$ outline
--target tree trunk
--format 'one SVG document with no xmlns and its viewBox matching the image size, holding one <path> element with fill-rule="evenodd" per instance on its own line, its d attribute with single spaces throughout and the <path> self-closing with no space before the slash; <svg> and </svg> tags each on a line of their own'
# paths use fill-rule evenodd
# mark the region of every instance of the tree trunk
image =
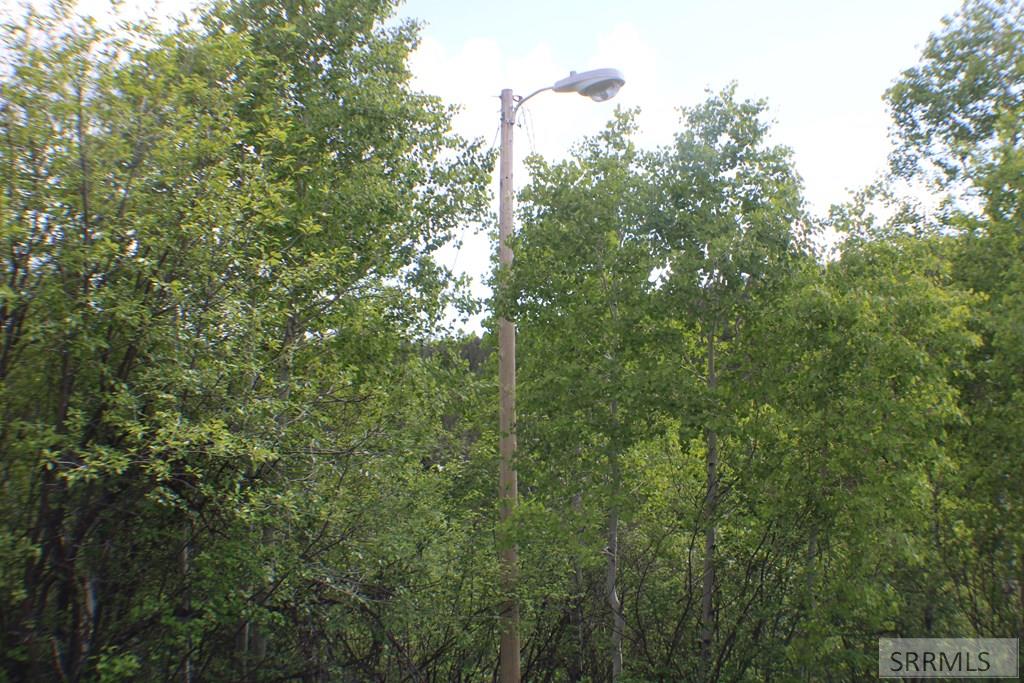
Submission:
<svg viewBox="0 0 1024 683">
<path fill-rule="evenodd" d="M 609 515 L 606 589 L 608 602 L 612 615 L 611 647 L 612 681 L 616 681 L 621 677 L 623 664 L 622 643 L 624 628 L 624 617 L 620 600 L 617 591 L 618 549 L 618 537 L 619 515 L 617 506 L 613 505 Z"/>
<path fill-rule="evenodd" d="M 586 645 L 584 615 L 584 601 L 586 597 L 586 592 L 582 567 L 578 553 L 573 553 L 573 560 L 575 596 L 571 614 L 571 622 L 574 628 L 576 639 L 576 651 L 569 664 L 568 671 L 570 681 L 582 681 L 586 660 Z M 574 513 L 581 518 L 582 502 L 582 493 L 578 491 L 573 495 L 572 504 Z M 583 527 L 578 530 L 577 547 L 582 547 Z"/>
<path fill-rule="evenodd" d="M 299 335 L 299 317 L 294 313 L 289 313 L 286 319 L 282 338 L 281 353 L 278 363 L 276 381 L 277 396 L 281 405 L 276 417 L 277 436 L 279 443 L 283 446 L 290 421 L 287 404 L 290 397 L 290 388 L 292 373 L 292 364 L 293 346 Z M 244 626 L 237 645 L 243 660 L 243 680 L 249 682 L 268 657 L 268 636 L 264 630 L 250 620 Z M 265 522 L 260 531 L 262 547 L 271 547 L 274 541 L 273 530 Z M 254 606 L 258 607 L 262 601 L 260 597 L 263 593 L 263 587 L 254 587 Z M 256 668 L 251 670 L 250 664 Z"/>
<path fill-rule="evenodd" d="M 718 496 L 718 440 L 715 428 L 705 428 L 707 455 L 706 496 L 705 503 L 705 550 L 703 568 L 702 607 L 702 623 L 700 637 L 700 653 L 702 676 L 705 681 L 712 681 L 712 660 L 715 628 L 714 621 L 713 598 L 715 583 L 715 565 L 714 558 L 717 530 L 715 517 L 717 512 Z M 708 335 L 707 354 L 707 387 L 713 393 L 718 384 L 715 366 L 715 333 L 713 328 Z"/>
<path fill-rule="evenodd" d="M 617 586 L 619 535 L 619 521 L 618 498 L 620 493 L 622 476 L 618 448 L 613 436 L 613 446 L 609 456 L 611 473 L 612 497 L 609 508 L 608 529 L 606 588 L 606 594 L 612 618 L 612 626 L 610 642 L 611 648 L 612 681 L 616 681 L 621 677 L 623 665 L 622 644 L 624 629 L 624 616 L 620 599 L 618 595 Z M 613 432 L 617 431 L 617 401 L 611 400 L 610 409 Z"/>
<path fill-rule="evenodd" d="M 184 615 L 189 622 L 189 626 L 191 630 L 191 611 L 192 607 L 191 594 L 190 561 L 191 529 L 185 528 L 186 539 L 179 554 L 180 570 L 185 587 L 183 591 L 181 604 Z M 182 675 L 182 683 L 193 683 L 193 674 L 191 653 L 193 646 L 191 635 L 186 637 L 181 667 Z"/>
<path fill-rule="evenodd" d="M 806 552 L 806 576 L 805 620 L 810 621 L 815 618 L 816 604 L 814 592 L 816 584 L 816 566 L 818 554 L 818 529 L 815 523 L 809 534 Z M 810 682 L 813 674 L 805 657 L 801 667 L 801 680 Z"/>
</svg>

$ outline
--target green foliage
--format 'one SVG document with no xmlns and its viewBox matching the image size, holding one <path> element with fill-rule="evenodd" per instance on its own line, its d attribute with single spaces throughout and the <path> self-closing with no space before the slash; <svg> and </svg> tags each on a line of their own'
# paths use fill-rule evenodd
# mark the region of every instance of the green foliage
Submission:
<svg viewBox="0 0 1024 683">
<path fill-rule="evenodd" d="M 577 144 L 564 162 L 530 158 L 531 182 L 522 192 L 516 262 L 493 304 L 519 327 L 519 469 L 522 501 L 508 525 L 496 524 L 497 427 L 492 338 L 453 337 L 443 329 L 444 310 L 468 298 L 433 257 L 462 224 L 485 217 L 491 156 L 450 132 L 451 108 L 410 88 L 407 62 L 416 26 L 390 21 L 390 0 L 241 0 L 212 5 L 166 33 L 141 23 L 104 31 L 61 4 L 5 23 L 0 104 L 0 544 L 0 681 L 486 680 L 494 675 L 501 595 L 497 546 L 518 543 L 524 678 L 555 681 L 861 680 L 874 676 L 879 635 L 1022 635 L 1024 378 L 1024 205 L 1019 2 L 968 0 L 888 93 L 898 136 L 894 168 L 911 181 L 938 165 L 941 212 L 931 217 L 884 182 L 832 211 L 831 223 L 845 238 L 829 262 L 818 261 L 789 150 L 771 143 L 762 102 L 739 101 L 732 85 L 685 112 L 673 144 L 648 152 L 635 147 L 635 112 L 619 111 L 603 132 Z"/>
<path fill-rule="evenodd" d="M 1024 584 L 1024 540 L 1019 533 L 1024 492 L 1020 486 L 1021 399 L 1024 364 L 1020 351 L 1022 264 L 1024 260 L 1021 160 L 1024 156 L 1022 125 L 1024 73 L 1020 56 L 1024 40 L 1024 9 L 1016 2 L 966 2 L 961 11 L 946 23 L 944 31 L 931 37 L 921 66 L 907 72 L 888 95 L 895 111 L 904 153 L 936 161 L 949 182 L 944 189 L 970 196 L 969 210 L 950 211 L 941 217 L 941 228 L 958 237 L 951 250 L 955 286 L 980 295 L 970 310 L 970 327 L 980 341 L 955 377 L 964 422 L 948 444 L 950 463 L 934 476 L 934 543 L 943 559 L 943 574 L 960 618 L 976 633 L 1019 633 L 1024 626 L 1020 587 Z"/>
<path fill-rule="evenodd" d="M 429 258 L 456 226 L 479 215 L 485 194 L 486 158 L 446 133 L 448 111 L 435 100 L 410 91 L 404 66 L 413 33 L 379 29 L 386 6 L 311 5 L 291 8 L 306 19 L 284 43 L 256 5 L 218 5 L 197 28 L 180 27 L 166 36 L 141 25 L 111 35 L 70 16 L 26 16 L 24 25 L 6 26 L 8 64 L 2 96 L 3 238 L 7 263 L 2 314 L 4 545 L 2 584 L 5 671 L 35 680 L 328 677 L 367 668 L 406 670 L 461 641 L 463 656 L 479 662 L 479 639 L 465 637 L 462 620 L 487 584 L 451 593 L 451 571 L 486 576 L 491 557 L 480 550 L 478 514 L 448 513 L 453 475 L 443 469 L 463 447 L 444 426 L 444 409 L 453 410 L 468 372 L 420 352 L 449 298 L 450 280 Z M 448 602 L 456 616 L 444 632 L 418 625 L 426 605 Z M 311 76 L 311 54 L 303 45 L 329 52 L 336 67 Z M 445 373 L 459 376 L 459 383 L 440 384 Z"/>
<path fill-rule="evenodd" d="M 1016 0 L 967 0 L 959 12 L 944 20 L 943 29 L 929 37 L 918 65 L 903 72 L 902 77 L 886 94 L 893 114 L 899 145 L 893 161 L 896 172 L 909 176 L 922 172 L 928 162 L 935 164 L 942 173 L 943 182 L 968 179 L 976 166 L 992 161 L 993 144 L 1006 128 L 1006 116 L 1020 109 L 1023 97 L 1024 67 L 1019 57 L 1024 49 L 1024 7 Z"/>
</svg>

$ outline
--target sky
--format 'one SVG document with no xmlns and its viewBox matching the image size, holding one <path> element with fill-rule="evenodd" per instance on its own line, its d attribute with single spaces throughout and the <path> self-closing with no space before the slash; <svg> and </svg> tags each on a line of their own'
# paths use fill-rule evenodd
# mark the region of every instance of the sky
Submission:
<svg viewBox="0 0 1024 683">
<path fill-rule="evenodd" d="M 669 143 L 679 127 L 679 106 L 694 106 L 735 80 L 739 96 L 767 100 L 772 141 L 790 147 L 803 183 L 810 212 L 820 215 L 878 177 L 887 165 L 889 117 L 882 96 L 903 70 L 916 64 L 928 34 L 941 29 L 941 19 L 960 8 L 959 0 L 519 0 L 408 0 L 399 7 L 397 19 L 413 19 L 421 24 L 421 41 L 410 62 L 415 87 L 461 107 L 453 127 L 466 138 L 482 138 L 488 147 L 497 146 L 500 89 L 509 88 L 521 96 L 552 84 L 573 70 L 613 67 L 623 71 L 627 82 L 615 99 L 599 104 L 574 94 L 542 93 L 521 108 L 515 136 L 515 185 L 520 189 L 528 181 L 522 161 L 530 152 L 554 159 L 565 157 L 573 143 L 601 130 L 616 106 L 640 109 L 638 142 L 647 148 Z M 475 293 L 485 297 L 493 236 L 467 225 L 459 244 L 443 251 L 440 261 L 473 279 Z M 177 15 L 196 0 L 161 0 L 158 14 Z M 126 0 L 127 10 L 152 9 L 152 2 Z M 106 5 L 108 0 L 79 0 L 87 10 Z"/>
<path fill-rule="evenodd" d="M 639 144 L 650 148 L 670 142 L 679 125 L 679 106 L 694 106 L 735 80 L 740 98 L 767 99 L 772 142 L 791 147 L 811 213 L 821 214 L 882 174 L 890 147 L 884 93 L 903 70 L 916 64 L 929 34 L 940 29 L 942 18 L 958 10 L 961 0 L 521 0 L 511 3 L 486 0 L 407 0 L 398 15 L 421 22 L 421 42 L 411 61 L 416 86 L 461 107 L 454 129 L 468 138 L 483 138 L 488 147 L 497 145 L 500 89 L 509 88 L 523 96 L 566 76 L 572 70 L 612 67 L 623 71 L 627 82 L 615 99 L 601 104 L 573 94 L 544 93 L 523 105 L 515 132 L 515 187 L 522 188 L 528 180 L 521 159 L 534 152 L 554 160 L 566 156 L 572 144 L 601 130 L 616 106 L 641 109 Z M 460 248 L 446 249 L 441 261 L 474 278 L 478 295 L 488 294 L 482 283 L 490 267 L 491 236 L 467 228 Z"/>
</svg>

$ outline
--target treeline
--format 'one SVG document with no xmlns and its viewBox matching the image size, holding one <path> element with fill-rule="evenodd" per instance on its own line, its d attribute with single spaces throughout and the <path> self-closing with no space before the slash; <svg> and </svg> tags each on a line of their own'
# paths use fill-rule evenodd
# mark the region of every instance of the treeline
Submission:
<svg viewBox="0 0 1024 683">
<path fill-rule="evenodd" d="M 496 676 L 500 589 L 497 547 L 517 543 L 524 681 L 874 680 L 879 636 L 1024 636 L 1024 21 L 1019 0 L 967 0 L 887 93 L 897 145 L 892 174 L 822 219 L 808 215 L 788 149 L 770 143 L 761 102 L 742 101 L 730 87 L 685 112 L 674 144 L 652 151 L 633 145 L 634 112 L 619 112 L 605 130 L 556 163 L 534 157 L 520 203 L 515 267 L 491 306 L 519 324 L 519 505 L 509 525 L 497 525 L 497 387 L 493 337 L 461 338 L 445 330 L 448 311 L 475 305 L 432 255 L 464 225 L 485 219 L 493 155 L 450 132 L 450 108 L 410 87 L 406 63 L 416 28 L 393 21 L 388 0 L 239 0 L 212 6 L 168 32 L 138 23 L 109 32 L 74 16 L 69 6 L 6 21 L 0 100 L 0 237 L 5 271 L 0 289 L 0 681 L 482 681 Z M 827 229 L 842 238 L 831 257 L 821 254 Z"/>
</svg>

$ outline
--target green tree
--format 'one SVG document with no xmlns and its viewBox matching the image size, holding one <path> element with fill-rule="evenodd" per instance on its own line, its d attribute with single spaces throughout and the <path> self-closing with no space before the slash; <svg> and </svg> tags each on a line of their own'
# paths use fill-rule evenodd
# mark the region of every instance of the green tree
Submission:
<svg viewBox="0 0 1024 683">
<path fill-rule="evenodd" d="M 930 160 L 944 171 L 939 188 L 953 196 L 966 192 L 971 201 L 940 216 L 940 228 L 958 236 L 955 272 L 958 286 L 984 295 L 973 308 L 972 327 L 983 342 L 971 356 L 970 371 L 958 377 L 967 422 L 960 432 L 956 458 L 957 474 L 943 477 L 936 538 L 948 560 L 946 573 L 957 588 L 959 607 L 976 633 L 1021 633 L 1024 628 L 1024 540 L 1019 533 L 1024 497 L 1017 474 L 1022 466 L 1019 450 L 1021 397 L 1024 393 L 1024 361 L 1020 353 L 1021 306 L 1024 216 L 1024 161 L 1024 64 L 1019 57 L 1024 47 L 1024 9 L 1019 2 L 969 0 L 928 42 L 919 65 L 906 71 L 887 96 L 894 113 L 900 153 L 894 159 L 897 169 L 908 176 L 922 173 L 920 165 L 904 163 L 908 160 Z"/>
<path fill-rule="evenodd" d="M 573 572 L 572 604 L 560 605 L 576 630 L 575 654 L 566 664 L 573 679 L 588 674 L 618 680 L 622 674 L 626 620 L 619 586 L 623 520 L 630 513 L 624 470 L 628 450 L 650 427 L 646 388 L 648 364 L 643 355 L 654 255 L 639 212 L 643 193 L 638 152 L 629 138 L 634 131 L 632 114 L 622 111 L 603 133 L 578 145 L 571 160 L 551 165 L 536 157 L 530 160 L 531 183 L 523 192 L 523 226 L 516 242 L 517 257 L 513 279 L 516 294 L 515 315 L 520 331 L 522 402 L 518 427 L 529 461 L 524 464 L 524 482 L 539 482 L 535 499 L 553 519 L 561 518 Z M 590 631 L 582 617 L 589 576 L 601 572 L 608 627 L 607 668 L 595 663 L 582 634 Z M 548 667 L 556 666 L 557 658 L 550 658 Z"/>
<path fill-rule="evenodd" d="M 476 517 L 453 509 L 455 476 L 442 467 L 468 448 L 445 427 L 443 408 L 455 410 L 460 383 L 438 384 L 446 373 L 472 384 L 472 374 L 421 353 L 423 335 L 433 331 L 449 294 L 450 278 L 429 257 L 457 223 L 478 217 L 485 194 L 486 158 L 446 133 L 448 112 L 437 100 L 410 91 L 404 63 L 415 35 L 410 27 L 381 29 L 390 4 L 292 4 L 283 15 L 262 4 L 217 6 L 195 27 L 180 26 L 166 35 L 141 25 L 110 35 L 62 10 L 4 26 L 6 65 L 0 109 L 4 282 L 0 304 L 3 480 L 1 588 L 5 675 L 25 680 L 299 678 L 312 681 L 345 675 L 440 670 L 442 654 L 480 666 L 480 631 L 438 619 L 424 604 L 448 602 L 459 619 L 480 609 L 484 587 L 449 588 L 452 566 L 486 576 Z M 408 510 L 418 511 L 416 524 L 393 524 Z"/>
<path fill-rule="evenodd" d="M 776 528 L 783 559 L 793 564 L 796 580 L 785 592 L 777 610 L 782 619 L 773 631 L 785 649 L 755 661 L 762 674 L 836 671 L 855 677 L 871 676 L 877 664 L 877 637 L 887 633 L 928 635 L 956 631 L 958 625 L 949 586 L 940 570 L 942 555 L 933 543 L 933 508 L 936 478 L 949 471 L 955 434 L 963 420 L 956 383 L 978 338 L 968 328 L 974 298 L 954 284 L 950 239 L 906 236 L 875 241 L 847 240 L 838 261 L 799 272 L 787 294 L 760 310 L 752 324 L 747 374 L 754 388 L 746 432 L 758 446 L 750 451 L 749 480 L 737 483 L 755 518 Z"/>
<path fill-rule="evenodd" d="M 675 144 L 656 155 L 650 173 L 658 194 L 646 226 L 662 249 L 666 273 L 661 293 L 666 314 L 685 335 L 679 342 L 676 362 L 681 379 L 676 384 L 693 392 L 693 396 L 681 396 L 677 403 L 689 406 L 688 420 L 703 432 L 706 478 L 701 525 L 704 538 L 700 632 L 700 675 L 709 681 L 718 677 L 725 649 L 715 651 L 716 633 L 724 622 L 714 597 L 722 582 L 717 572 L 718 526 L 722 511 L 722 465 L 721 448 L 735 448 L 728 437 L 734 426 L 729 397 L 742 382 L 729 351 L 742 332 L 752 310 L 767 298 L 801 250 L 805 226 L 799 181 L 786 148 L 766 144 L 767 126 L 760 120 L 765 103 L 736 100 L 734 85 L 685 114 L 686 127 L 677 137 Z M 697 384 L 685 378 L 699 378 Z"/>
<path fill-rule="evenodd" d="M 1005 126 L 1004 117 L 1019 111 L 1024 99 L 1020 84 L 1024 79 L 1024 66 L 1019 58 L 1024 48 L 1024 8 L 1018 0 L 967 0 L 959 12 L 944 20 L 942 30 L 929 36 L 918 65 L 904 71 L 897 83 L 886 93 L 895 126 L 897 150 L 893 157 L 894 170 L 906 177 L 926 173 L 932 163 L 940 172 L 939 185 L 972 179 L 979 165 L 985 165 L 998 156 L 997 143 Z"/>
</svg>

